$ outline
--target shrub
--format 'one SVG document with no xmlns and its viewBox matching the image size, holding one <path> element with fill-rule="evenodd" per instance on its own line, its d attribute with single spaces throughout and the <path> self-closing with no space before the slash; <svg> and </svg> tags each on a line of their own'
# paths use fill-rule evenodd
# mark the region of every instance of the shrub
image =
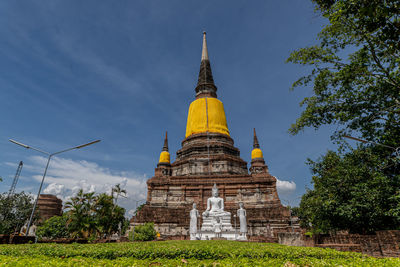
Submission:
<svg viewBox="0 0 400 267">
<path fill-rule="evenodd" d="M 186 265 L 197 266 L 375 266 L 400 266 L 400 258 L 373 258 L 359 253 L 341 252 L 330 249 L 303 247 L 291 247 L 277 244 L 255 243 L 231 241 L 188 241 L 174 241 L 135 243 L 80 244 L 23 244 L 16 246 L 0 245 L 0 266 L 182 266 Z"/>
<path fill-rule="evenodd" d="M 145 223 L 144 225 L 140 225 L 135 227 L 134 232 L 134 241 L 150 241 L 155 239 L 157 234 L 154 228 L 154 223 Z"/>
<path fill-rule="evenodd" d="M 130 241 L 134 241 L 133 238 L 133 231 L 129 231 L 128 234 L 128 240 Z"/>
<path fill-rule="evenodd" d="M 67 220 L 68 218 L 66 214 L 61 215 L 63 216 L 55 216 L 50 218 L 37 228 L 37 232 L 36 232 L 39 239 L 45 239 L 43 238 L 49 239 L 64 238 L 69 237 L 69 233 L 66 224 L 67 226 Z"/>
</svg>

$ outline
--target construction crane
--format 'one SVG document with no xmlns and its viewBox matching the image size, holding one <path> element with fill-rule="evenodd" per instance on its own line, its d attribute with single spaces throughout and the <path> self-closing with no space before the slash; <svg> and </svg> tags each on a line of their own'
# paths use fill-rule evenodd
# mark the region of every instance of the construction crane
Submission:
<svg viewBox="0 0 400 267">
<path fill-rule="evenodd" d="M 17 182 L 21 172 L 23 166 L 23 162 L 21 160 L 20 162 L 17 169 L 14 179 L 8 194 L 8 197 L 10 197 L 14 194 Z"/>
</svg>

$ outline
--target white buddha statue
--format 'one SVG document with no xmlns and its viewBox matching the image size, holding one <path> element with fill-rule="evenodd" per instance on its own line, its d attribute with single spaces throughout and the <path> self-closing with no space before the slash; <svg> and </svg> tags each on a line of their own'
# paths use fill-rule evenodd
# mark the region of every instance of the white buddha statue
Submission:
<svg viewBox="0 0 400 267">
<path fill-rule="evenodd" d="M 218 189 L 215 183 L 212 190 L 212 195 L 207 201 L 207 210 L 202 213 L 203 217 L 203 224 L 201 230 L 209 231 L 213 231 L 215 225 L 219 220 L 222 226 L 222 231 L 232 230 L 231 219 L 231 213 L 224 210 L 224 199 L 218 196 Z"/>
<path fill-rule="evenodd" d="M 199 215 L 199 211 L 195 208 L 197 208 L 196 203 L 193 203 L 193 208 L 190 212 L 190 225 L 189 230 L 190 236 L 190 240 L 195 240 L 197 239 L 196 234 L 197 236 L 197 224 Z"/>
<path fill-rule="evenodd" d="M 247 214 L 245 209 L 244 208 L 243 202 L 239 202 L 239 208 L 237 211 L 237 215 L 239 219 L 240 225 L 240 234 L 239 239 L 246 240 L 247 240 L 246 234 L 247 232 L 247 219 L 246 221 Z"/>
<path fill-rule="evenodd" d="M 231 216 L 229 212 L 224 211 L 224 202 L 223 198 L 219 197 L 218 194 L 218 189 L 215 183 L 212 189 L 212 197 L 207 199 L 207 208 L 205 212 L 203 212 L 203 216 L 207 217 L 209 216 L 213 217 L 217 217 L 227 215 Z"/>
</svg>

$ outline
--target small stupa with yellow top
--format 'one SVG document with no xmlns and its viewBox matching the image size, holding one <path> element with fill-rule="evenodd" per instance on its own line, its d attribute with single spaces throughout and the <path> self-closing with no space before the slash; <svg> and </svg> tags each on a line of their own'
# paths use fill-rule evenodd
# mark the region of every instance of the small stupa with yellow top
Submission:
<svg viewBox="0 0 400 267">
<path fill-rule="evenodd" d="M 248 170 L 246 162 L 241 158 L 239 149 L 235 147 L 229 131 L 223 104 L 217 97 L 217 88 L 214 82 L 207 47 L 206 35 L 204 31 L 200 70 L 195 90 L 195 100 L 190 104 L 187 119 L 186 131 L 182 146 L 176 153 L 176 161 L 171 163 L 168 148 L 167 133 L 165 137 L 164 144 L 154 176 L 147 181 L 148 190 L 146 203 L 137 214 L 134 224 L 142 224 L 146 222 L 154 222 L 157 230 L 164 239 L 189 238 L 189 213 L 194 202 L 201 213 L 205 210 L 214 184 L 218 186 L 219 192 L 225 203 L 225 210 L 235 215 L 239 201 L 243 203 L 247 213 L 249 236 L 258 236 L 261 240 L 274 241 L 278 232 L 291 231 L 289 210 L 281 204 L 276 189 L 276 178 L 269 174 L 254 128 L 253 149 L 251 155 L 251 165 Z"/>
</svg>

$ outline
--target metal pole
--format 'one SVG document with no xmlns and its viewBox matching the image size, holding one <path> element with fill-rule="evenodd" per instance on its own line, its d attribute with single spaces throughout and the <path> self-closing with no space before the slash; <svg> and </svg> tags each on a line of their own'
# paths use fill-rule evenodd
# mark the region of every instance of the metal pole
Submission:
<svg viewBox="0 0 400 267">
<path fill-rule="evenodd" d="M 51 157 L 53 156 L 51 155 L 49 155 L 45 170 L 43 176 L 39 189 L 35 202 L 33 208 L 30 218 L 28 223 L 26 232 L 25 236 L 28 236 L 29 231 L 33 218 L 36 208 L 37 204 L 40 194 L 43 184 L 47 171 Z"/>
<path fill-rule="evenodd" d="M 42 150 L 36 148 L 19 142 L 12 139 L 8 140 L 13 143 L 23 147 L 27 149 L 32 149 L 41 153 L 48 155 L 48 159 L 41 183 L 36 200 L 35 201 L 33 209 L 30 218 L 27 228 L 26 235 L 27 237 L 33 218 L 34 214 L 43 184 L 47 171 L 51 157 L 55 155 L 75 149 L 79 149 L 99 142 L 102 140 L 97 140 L 81 145 L 70 148 L 60 151 L 51 154 Z"/>
</svg>

